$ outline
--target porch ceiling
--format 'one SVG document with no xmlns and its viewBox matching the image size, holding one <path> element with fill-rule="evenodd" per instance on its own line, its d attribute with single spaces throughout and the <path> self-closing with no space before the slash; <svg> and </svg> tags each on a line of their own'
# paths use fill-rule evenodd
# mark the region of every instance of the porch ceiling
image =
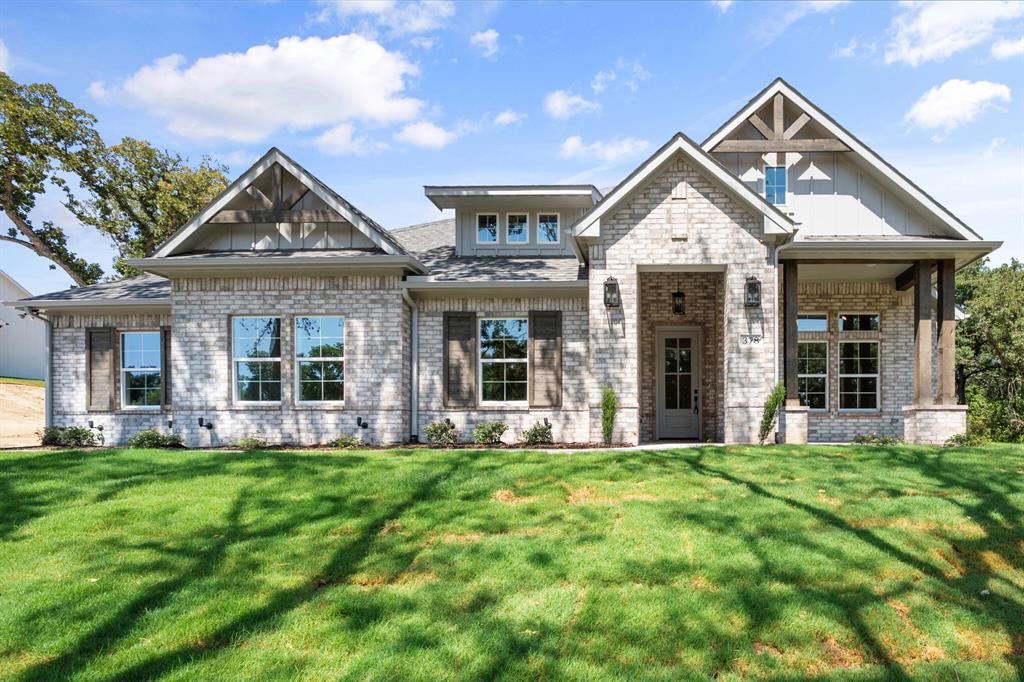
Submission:
<svg viewBox="0 0 1024 682">
<path fill-rule="evenodd" d="M 892 281 L 909 267 L 910 262 L 902 263 L 869 263 L 849 264 L 845 263 L 823 264 L 800 264 L 799 271 L 800 281 Z"/>
</svg>

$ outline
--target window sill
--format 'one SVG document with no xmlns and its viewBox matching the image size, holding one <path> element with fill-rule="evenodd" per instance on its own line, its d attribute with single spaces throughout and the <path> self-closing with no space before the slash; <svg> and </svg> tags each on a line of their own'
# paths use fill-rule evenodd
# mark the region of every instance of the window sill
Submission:
<svg viewBox="0 0 1024 682">
<path fill-rule="evenodd" d="M 346 407 L 345 402 L 297 402 L 290 407 L 297 411 L 344 411 Z"/>
<path fill-rule="evenodd" d="M 231 404 L 231 409 L 258 410 L 279 410 L 283 407 L 283 402 L 242 402 L 236 401 Z"/>
</svg>

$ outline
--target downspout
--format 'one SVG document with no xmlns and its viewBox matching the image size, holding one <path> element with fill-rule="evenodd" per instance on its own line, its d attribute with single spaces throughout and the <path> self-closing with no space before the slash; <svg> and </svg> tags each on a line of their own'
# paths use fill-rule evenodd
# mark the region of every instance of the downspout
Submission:
<svg viewBox="0 0 1024 682">
<path fill-rule="evenodd" d="M 31 308 L 21 308 L 27 315 L 44 323 L 46 329 L 46 333 L 44 339 L 44 351 L 46 358 L 46 365 L 44 375 L 44 427 L 51 427 L 53 424 L 53 405 L 52 394 L 53 390 L 52 381 L 52 340 L 53 332 L 52 321 Z"/>
<path fill-rule="evenodd" d="M 774 360 L 774 385 L 778 384 L 780 380 L 779 359 L 781 334 L 779 332 L 780 324 L 780 317 L 779 304 L 781 300 L 779 293 L 779 252 L 793 244 L 793 235 L 785 242 L 774 247 L 773 252 L 773 285 L 775 289 L 775 306 L 774 317 L 775 327 Z"/>
<path fill-rule="evenodd" d="M 401 288 L 403 299 L 409 306 L 411 310 L 411 359 L 410 398 L 410 442 L 414 443 L 418 442 L 418 319 L 419 313 L 417 304 L 406 288 Z"/>
</svg>

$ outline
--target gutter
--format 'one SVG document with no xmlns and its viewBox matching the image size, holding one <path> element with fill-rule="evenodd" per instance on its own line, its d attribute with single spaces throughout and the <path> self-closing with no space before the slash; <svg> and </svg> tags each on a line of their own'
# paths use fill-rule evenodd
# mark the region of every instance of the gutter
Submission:
<svg viewBox="0 0 1024 682">
<path fill-rule="evenodd" d="M 525 280 L 521 281 L 511 280 L 474 281 L 458 280 L 434 280 L 430 278 L 410 277 L 401 283 L 402 289 L 414 290 L 499 290 L 512 291 L 517 290 L 578 291 L 584 291 L 588 289 L 588 280 Z"/>
<path fill-rule="evenodd" d="M 411 359 L 410 398 L 410 443 L 418 443 L 418 390 L 419 386 L 418 377 L 418 335 L 419 312 L 417 304 L 406 288 L 401 288 L 402 298 L 411 310 Z"/>
<path fill-rule="evenodd" d="M 226 270 L 241 270 L 250 269 L 261 270 L 278 267 L 314 267 L 326 270 L 357 270 L 370 271 L 387 267 L 402 267 L 418 273 L 427 272 L 422 264 L 412 256 L 368 255 L 333 257 L 329 255 L 313 256 L 268 256 L 248 255 L 246 256 L 212 256 L 197 258 L 156 257 L 125 260 L 127 264 L 145 271 L 167 277 L 165 273 L 206 271 L 219 272 Z"/>
<path fill-rule="evenodd" d="M 780 308 L 779 303 L 781 300 L 779 293 L 779 252 L 794 245 L 794 237 L 789 237 L 791 238 L 781 244 L 776 245 L 773 250 L 773 272 L 774 270 L 773 284 L 776 294 L 775 298 L 776 308 L 774 312 L 775 326 L 774 363 L 774 385 L 778 384 L 780 380 L 779 360 L 780 350 L 780 341 L 783 335 L 780 332 Z"/>
<path fill-rule="evenodd" d="M 170 308 L 170 297 L 163 299 L 35 299 L 5 302 L 2 304 L 19 308 L 31 303 L 33 309 L 58 310 L 74 310 L 100 308 L 131 308 L 141 310 L 163 311 Z"/>
<path fill-rule="evenodd" d="M 53 427 L 53 402 L 52 367 L 53 363 L 52 350 L 53 329 L 51 320 L 32 308 L 25 307 L 17 309 L 23 311 L 27 315 L 44 323 L 46 330 L 44 341 L 44 352 L 46 356 L 46 364 L 44 378 L 44 427 Z"/>
</svg>

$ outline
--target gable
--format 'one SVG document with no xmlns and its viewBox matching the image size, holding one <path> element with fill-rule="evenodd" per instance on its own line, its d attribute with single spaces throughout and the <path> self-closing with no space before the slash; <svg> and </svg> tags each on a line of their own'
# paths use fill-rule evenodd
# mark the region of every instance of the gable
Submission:
<svg viewBox="0 0 1024 682">
<path fill-rule="evenodd" d="M 243 252 L 247 251 L 361 249 L 393 255 L 404 255 L 405 251 L 385 230 L 278 150 L 273 147 L 208 206 L 159 248 L 154 257 L 164 257 L 196 252 Z"/>
<path fill-rule="evenodd" d="M 855 137 L 781 79 L 777 79 L 706 140 L 701 146 L 754 191 L 764 194 L 764 168 L 769 165 L 786 167 L 787 197 L 784 209 L 792 214 L 800 226 L 801 237 L 812 235 L 918 236 L 978 240 L 978 235 Z"/>
</svg>

